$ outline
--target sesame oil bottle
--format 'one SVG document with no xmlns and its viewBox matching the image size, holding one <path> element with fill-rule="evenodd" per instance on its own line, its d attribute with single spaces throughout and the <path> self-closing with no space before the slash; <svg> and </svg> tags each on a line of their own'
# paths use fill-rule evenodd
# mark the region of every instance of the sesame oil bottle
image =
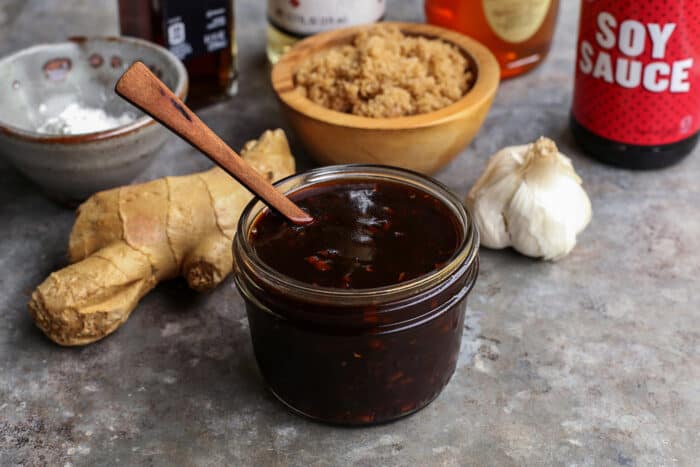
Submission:
<svg viewBox="0 0 700 467">
<path fill-rule="evenodd" d="M 160 0 L 156 1 L 136 0 L 118 0 L 121 34 L 141 38 L 155 42 L 167 48 L 183 62 L 188 71 L 190 88 L 188 94 L 188 104 L 196 105 L 214 101 L 234 95 L 237 90 L 238 76 L 236 64 L 236 49 L 234 0 Z"/>
</svg>

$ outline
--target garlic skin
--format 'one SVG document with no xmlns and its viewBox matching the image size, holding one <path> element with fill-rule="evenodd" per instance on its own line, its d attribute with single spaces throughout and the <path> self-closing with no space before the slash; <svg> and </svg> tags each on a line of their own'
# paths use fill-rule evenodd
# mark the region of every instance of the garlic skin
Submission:
<svg viewBox="0 0 700 467">
<path fill-rule="evenodd" d="M 541 257 L 546 260 L 557 260 L 567 255 L 575 246 L 577 236 L 590 222 L 592 215 L 590 199 L 581 186 L 582 181 L 574 170 L 570 159 L 560 153 L 552 139 L 541 137 L 535 142 L 527 145 L 505 147 L 492 156 L 484 172 L 469 193 L 466 201 L 480 232 L 482 246 L 498 249 L 510 246 L 523 254 L 533 257 Z"/>
</svg>

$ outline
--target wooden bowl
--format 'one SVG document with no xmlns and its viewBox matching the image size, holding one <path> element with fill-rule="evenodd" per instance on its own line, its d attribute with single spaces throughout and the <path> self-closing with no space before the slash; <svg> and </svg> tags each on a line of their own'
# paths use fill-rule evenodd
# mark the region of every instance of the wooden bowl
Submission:
<svg viewBox="0 0 700 467">
<path fill-rule="evenodd" d="M 310 154 L 321 164 L 370 163 L 397 166 L 428 174 L 433 173 L 451 160 L 470 143 L 482 125 L 498 88 L 500 72 L 498 62 L 490 51 L 480 43 L 459 33 L 431 25 L 412 23 L 383 23 L 397 25 L 404 34 L 438 38 L 455 45 L 467 56 L 476 72 L 476 78 L 472 88 L 458 101 L 437 111 L 411 116 L 392 118 L 370 118 L 330 110 L 307 99 L 295 85 L 294 77 L 301 63 L 310 56 L 331 47 L 350 43 L 358 32 L 371 26 L 345 28 L 316 35 L 301 41 L 282 57 L 272 70 L 272 84 L 292 127 Z"/>
</svg>

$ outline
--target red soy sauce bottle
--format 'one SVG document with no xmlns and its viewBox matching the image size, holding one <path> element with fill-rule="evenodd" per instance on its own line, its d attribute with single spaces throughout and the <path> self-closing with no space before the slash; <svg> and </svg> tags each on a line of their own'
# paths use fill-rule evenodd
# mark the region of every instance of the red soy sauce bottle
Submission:
<svg viewBox="0 0 700 467">
<path fill-rule="evenodd" d="M 690 153 L 697 143 L 700 127 L 700 2 L 674 2 L 654 0 L 627 1 L 609 0 L 582 0 L 576 66 L 574 94 L 570 125 L 575 139 L 585 152 L 604 163 L 631 169 L 656 169 L 674 164 Z"/>
</svg>

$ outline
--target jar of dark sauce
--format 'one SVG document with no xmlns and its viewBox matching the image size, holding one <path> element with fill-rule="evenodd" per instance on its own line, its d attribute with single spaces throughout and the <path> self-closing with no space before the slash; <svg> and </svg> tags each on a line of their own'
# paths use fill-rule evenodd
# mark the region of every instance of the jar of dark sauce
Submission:
<svg viewBox="0 0 700 467">
<path fill-rule="evenodd" d="M 396 168 L 361 165 L 328 166 L 284 179 L 276 185 L 315 219 L 309 226 L 295 226 L 254 199 L 242 213 L 233 247 L 237 267 L 234 278 L 245 300 L 255 355 L 262 375 L 277 398 L 298 413 L 317 420 L 345 425 L 366 425 L 389 421 L 420 410 L 438 396 L 455 370 L 464 323 L 466 299 L 478 275 L 478 233 L 462 202 L 441 184 L 425 176 Z"/>
</svg>

